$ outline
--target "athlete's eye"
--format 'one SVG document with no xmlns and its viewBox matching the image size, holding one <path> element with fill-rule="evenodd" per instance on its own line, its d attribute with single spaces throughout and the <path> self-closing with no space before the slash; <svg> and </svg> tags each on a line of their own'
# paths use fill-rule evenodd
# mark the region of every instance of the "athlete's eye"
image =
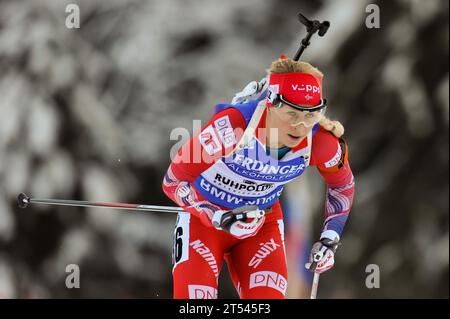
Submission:
<svg viewBox="0 0 450 319">
<path fill-rule="evenodd" d="M 307 118 L 313 118 L 315 116 L 313 112 L 309 112 L 304 116 Z"/>
</svg>

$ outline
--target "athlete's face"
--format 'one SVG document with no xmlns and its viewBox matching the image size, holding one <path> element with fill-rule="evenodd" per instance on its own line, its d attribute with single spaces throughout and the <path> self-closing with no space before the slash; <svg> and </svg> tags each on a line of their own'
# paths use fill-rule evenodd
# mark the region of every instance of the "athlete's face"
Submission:
<svg viewBox="0 0 450 319">
<path fill-rule="evenodd" d="M 291 148 L 297 146 L 302 140 L 313 129 L 313 125 L 309 126 L 308 120 L 302 121 L 303 118 L 308 116 L 307 112 L 298 111 L 284 104 L 281 108 L 270 107 L 268 110 L 267 125 L 267 129 L 274 128 L 278 129 L 278 141 L 275 141 L 273 134 L 270 134 L 270 130 L 268 131 L 270 143 L 270 147 L 279 147 L 286 146 Z"/>
</svg>

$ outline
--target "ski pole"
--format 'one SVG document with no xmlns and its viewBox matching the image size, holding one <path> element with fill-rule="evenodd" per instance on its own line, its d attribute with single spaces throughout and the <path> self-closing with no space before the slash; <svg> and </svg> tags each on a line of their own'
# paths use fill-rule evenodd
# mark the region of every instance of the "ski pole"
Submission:
<svg viewBox="0 0 450 319">
<path fill-rule="evenodd" d="M 319 281 L 320 273 L 314 271 L 314 275 L 312 285 L 310 299 L 316 299 Z M 323 257 L 323 252 L 321 251 L 319 251 L 313 254 L 313 261 L 314 269 Z"/>
<path fill-rule="evenodd" d="M 184 209 L 180 207 L 162 206 L 150 205 L 132 204 L 122 203 L 100 202 L 86 201 L 70 200 L 48 199 L 43 199 L 29 198 L 26 194 L 22 193 L 18 195 L 18 204 L 20 208 L 25 208 L 32 204 L 40 204 L 53 205 L 64 206 L 87 207 L 112 208 L 117 209 L 137 210 L 142 211 L 148 211 L 170 213 L 175 213 L 184 212 Z"/>
<path fill-rule="evenodd" d="M 310 299 L 316 299 L 317 292 L 318 288 L 319 279 L 320 275 L 319 273 L 314 272 L 313 282 L 312 285 Z"/>
<path fill-rule="evenodd" d="M 175 213 L 186 212 L 183 208 L 179 207 L 165 206 L 150 205 L 134 204 L 122 203 L 100 202 L 86 201 L 51 199 L 38 199 L 29 197 L 24 193 L 20 193 L 17 198 L 19 208 L 26 208 L 31 204 L 40 204 L 64 206 L 87 207 L 121 209 L 132 210 L 147 211 L 167 213 Z M 244 206 L 239 209 L 236 209 L 233 213 L 239 220 L 243 220 L 247 218 L 254 218 L 259 216 L 258 210 L 258 206 Z M 263 209 L 266 214 L 271 212 L 271 207 Z"/>
</svg>

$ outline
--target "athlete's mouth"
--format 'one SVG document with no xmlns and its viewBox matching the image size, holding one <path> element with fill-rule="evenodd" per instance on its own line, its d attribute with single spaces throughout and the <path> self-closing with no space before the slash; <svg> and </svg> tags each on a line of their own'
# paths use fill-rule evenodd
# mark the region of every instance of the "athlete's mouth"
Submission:
<svg viewBox="0 0 450 319">
<path fill-rule="evenodd" d="M 288 133 L 288 137 L 289 136 L 294 139 L 297 139 L 301 137 L 302 136 L 296 136 Z"/>
</svg>

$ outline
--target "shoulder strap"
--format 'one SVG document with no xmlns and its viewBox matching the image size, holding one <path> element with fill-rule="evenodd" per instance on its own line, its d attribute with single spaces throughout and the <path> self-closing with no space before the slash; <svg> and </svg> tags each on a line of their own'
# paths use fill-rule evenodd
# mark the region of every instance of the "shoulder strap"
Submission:
<svg viewBox="0 0 450 319">
<path fill-rule="evenodd" d="M 225 157 L 232 155 L 244 148 L 252 139 L 263 114 L 266 106 L 264 101 L 260 101 L 256 107 L 256 108 L 244 132 L 242 137 L 239 141 L 236 146 L 232 151 L 225 155 Z"/>
<path fill-rule="evenodd" d="M 309 166 L 310 161 L 311 157 L 312 141 L 312 137 L 313 133 L 312 131 L 308 133 L 307 138 L 307 145 L 306 150 L 304 155 L 305 165 L 306 167 Z"/>
</svg>

